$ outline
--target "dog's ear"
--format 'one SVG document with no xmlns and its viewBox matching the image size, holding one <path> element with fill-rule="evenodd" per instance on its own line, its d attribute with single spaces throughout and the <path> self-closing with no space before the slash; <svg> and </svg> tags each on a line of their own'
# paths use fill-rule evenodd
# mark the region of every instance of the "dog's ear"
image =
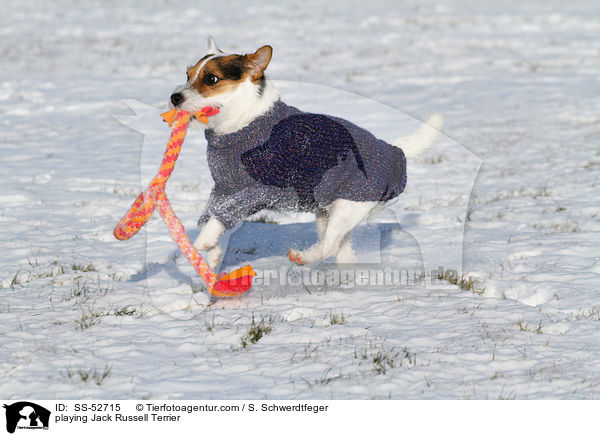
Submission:
<svg viewBox="0 0 600 436">
<path fill-rule="evenodd" d="M 272 46 L 266 45 L 261 47 L 254 53 L 246 56 L 250 61 L 250 65 L 252 69 L 252 75 L 256 78 L 261 77 L 266 69 L 271 59 L 272 55 Z"/>
<path fill-rule="evenodd" d="M 207 43 L 208 41 L 208 54 L 211 55 L 215 55 L 221 53 L 223 53 L 223 51 L 219 49 L 214 38 L 212 36 L 208 36 Z"/>
</svg>

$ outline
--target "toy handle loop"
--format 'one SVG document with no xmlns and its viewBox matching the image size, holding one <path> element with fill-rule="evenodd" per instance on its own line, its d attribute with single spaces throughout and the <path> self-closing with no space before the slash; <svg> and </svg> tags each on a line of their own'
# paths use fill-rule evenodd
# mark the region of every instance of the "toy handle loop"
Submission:
<svg viewBox="0 0 600 436">
<path fill-rule="evenodd" d="M 149 219 L 156 208 L 163 219 L 173 240 L 180 248 L 186 258 L 205 282 L 209 293 L 214 296 L 223 297 L 230 297 L 239 295 L 247 291 L 251 285 L 252 279 L 256 274 L 249 265 L 239 269 L 218 280 L 217 276 L 204 259 L 193 246 L 186 233 L 183 225 L 173 210 L 165 192 L 166 184 L 173 170 L 186 135 L 191 115 L 188 111 L 177 110 L 172 117 L 174 125 L 157 175 L 146 190 L 140 193 L 128 211 L 115 226 L 113 233 L 118 240 L 126 240 L 137 234 Z"/>
</svg>

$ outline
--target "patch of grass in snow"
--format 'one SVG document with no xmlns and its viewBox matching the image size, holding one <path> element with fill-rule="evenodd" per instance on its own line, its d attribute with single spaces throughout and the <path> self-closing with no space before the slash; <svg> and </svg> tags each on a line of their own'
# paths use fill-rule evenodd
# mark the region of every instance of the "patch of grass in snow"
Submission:
<svg viewBox="0 0 600 436">
<path fill-rule="evenodd" d="M 471 222 L 472 220 L 472 215 L 474 211 L 474 208 L 470 207 L 469 207 L 466 214 L 465 218 L 465 222 Z"/>
<path fill-rule="evenodd" d="M 516 400 L 516 394 L 513 389 L 510 393 L 506 394 L 504 392 L 504 388 L 497 399 L 500 400 Z"/>
<path fill-rule="evenodd" d="M 107 364 L 101 372 L 94 368 L 91 368 L 87 370 L 80 369 L 74 370 L 67 368 L 67 374 L 68 378 L 73 379 L 77 379 L 84 383 L 88 383 L 92 382 L 99 386 L 103 383 L 106 378 L 110 375 L 112 369 L 112 365 Z"/>
<path fill-rule="evenodd" d="M 28 257 L 27 261 L 30 268 L 29 270 L 25 270 L 21 269 L 17 271 L 9 282 L 8 287 L 14 288 L 16 286 L 24 286 L 25 284 L 37 279 L 55 277 L 75 272 L 96 272 L 97 270 L 95 266 L 91 263 L 87 264 L 80 264 L 76 263 L 69 265 L 60 264 L 58 261 L 54 261 L 45 266 L 41 266 L 36 258 L 32 260 Z"/>
<path fill-rule="evenodd" d="M 22 287 L 23 285 L 22 279 L 19 276 L 20 271 L 21 270 L 17 271 L 10 282 L 9 287 L 13 289 L 17 285 Z"/>
<path fill-rule="evenodd" d="M 411 352 L 406 347 L 399 351 L 394 348 L 386 349 L 383 344 L 377 347 L 370 346 L 360 351 L 355 349 L 354 357 L 356 360 L 368 362 L 372 365 L 372 370 L 375 375 L 386 374 L 387 370 L 392 368 L 406 366 L 412 366 L 416 364 L 416 353 Z"/>
<path fill-rule="evenodd" d="M 133 188 L 125 186 L 126 187 L 115 185 L 112 189 L 112 193 L 125 196 L 128 197 L 134 197 L 139 194 L 138 193 L 139 189 L 137 188 Z M 109 192 L 110 188 L 108 187 L 104 189 L 106 190 L 104 191 Z"/>
<path fill-rule="evenodd" d="M 338 314 L 331 312 L 329 315 L 329 324 L 332 325 L 342 325 L 346 324 L 346 320 L 344 314 L 342 313 Z"/>
<path fill-rule="evenodd" d="M 101 318 L 105 315 L 103 311 L 95 310 L 93 311 L 91 310 L 86 313 L 82 313 L 81 317 L 74 320 L 77 328 L 83 331 L 96 325 L 101 322 Z"/>
<path fill-rule="evenodd" d="M 93 272 L 97 271 L 96 267 L 91 263 L 86 265 L 80 264 L 72 264 L 71 267 L 72 270 L 75 271 L 89 272 Z"/>
<path fill-rule="evenodd" d="M 81 277 L 79 277 L 74 280 L 71 287 L 71 292 L 63 300 L 69 300 L 73 298 L 82 297 L 80 296 L 86 297 L 90 293 L 90 289 L 89 285 L 87 281 L 81 281 Z"/>
<path fill-rule="evenodd" d="M 330 383 L 344 378 L 343 374 L 341 372 L 337 375 L 331 376 L 329 374 L 333 368 L 334 367 L 331 367 L 324 371 L 324 372 L 319 379 L 315 380 L 314 383 L 308 383 L 311 387 L 314 385 L 326 385 Z"/>
<path fill-rule="evenodd" d="M 543 333 L 542 328 L 543 321 L 539 322 L 538 326 L 534 328 L 527 323 L 526 323 L 524 319 L 521 320 L 517 321 L 516 325 L 519 327 L 520 331 L 525 331 L 534 333 L 538 334 L 542 334 Z"/>
<path fill-rule="evenodd" d="M 103 317 L 112 316 L 133 316 L 137 314 L 137 318 L 143 317 L 143 313 L 137 312 L 139 311 L 135 308 L 128 305 L 121 308 L 114 308 L 109 310 L 95 309 L 88 309 L 88 311 L 83 313 L 79 318 L 75 319 L 75 323 L 78 329 L 82 330 L 82 331 L 101 323 Z"/>
<path fill-rule="evenodd" d="M 435 157 L 431 157 L 423 159 L 423 163 L 426 164 L 431 165 L 438 164 L 444 161 L 448 160 L 447 156 L 443 154 L 442 154 Z"/>
<path fill-rule="evenodd" d="M 99 278 L 96 282 L 94 287 L 88 280 L 82 280 L 82 276 L 77 276 L 72 283 L 70 292 L 63 296 L 62 301 L 68 301 L 75 298 L 82 298 L 87 299 L 90 295 L 103 296 L 113 290 L 107 284 L 103 285 Z"/>
<path fill-rule="evenodd" d="M 299 362 L 309 360 L 317 361 L 319 355 L 319 351 L 320 346 L 319 344 L 315 345 L 310 341 L 304 345 L 303 352 L 304 353 L 300 354 L 295 351 L 293 353 L 290 360 L 291 363 Z"/>
<path fill-rule="evenodd" d="M 533 223 L 532 227 L 540 231 L 548 234 L 555 233 L 575 233 L 583 231 L 576 222 L 570 220 L 562 223 L 555 223 L 550 225 L 546 225 L 537 223 Z"/>
<path fill-rule="evenodd" d="M 476 294 L 481 295 L 485 290 L 485 288 L 477 288 L 475 280 L 471 277 L 466 277 L 463 275 L 459 276 L 455 271 L 449 270 L 444 272 L 436 271 L 436 275 L 431 279 L 443 280 L 447 281 L 451 284 L 456 286 L 465 291 L 470 291 Z"/>
<path fill-rule="evenodd" d="M 54 261 L 50 263 L 50 268 L 47 268 L 41 271 L 31 271 L 29 277 L 28 281 L 39 278 L 53 277 L 65 274 L 72 272 L 93 272 L 98 271 L 92 263 L 86 264 L 80 264 L 76 263 L 69 265 L 61 265 L 58 261 Z M 37 268 L 37 259 L 35 265 Z"/>
<path fill-rule="evenodd" d="M 552 363 L 545 366 L 537 366 L 528 370 L 527 374 L 531 380 L 537 379 L 538 380 L 544 380 L 550 382 L 564 378 L 564 371 L 562 366 L 556 363 Z"/>
<path fill-rule="evenodd" d="M 547 186 L 541 186 L 539 187 L 534 187 L 530 188 L 526 187 L 522 187 L 517 190 L 512 190 L 504 191 L 500 193 L 488 200 L 478 200 L 478 204 L 488 204 L 507 199 L 529 197 L 534 199 L 550 197 L 552 194 Z"/>
<path fill-rule="evenodd" d="M 592 308 L 587 308 L 579 310 L 573 315 L 568 318 L 576 320 L 583 320 L 600 321 L 600 307 L 590 307 Z"/>
<path fill-rule="evenodd" d="M 481 305 L 477 305 L 475 306 L 462 306 L 456 309 L 457 313 L 467 315 L 469 315 L 473 316 L 475 312 L 479 309 L 480 309 Z"/>
<path fill-rule="evenodd" d="M 269 317 L 268 320 L 261 316 L 261 320 L 257 323 L 253 314 L 250 328 L 246 334 L 241 338 L 241 344 L 242 348 L 246 348 L 251 345 L 256 343 L 264 336 L 272 331 L 273 318 Z"/>
<path fill-rule="evenodd" d="M 215 327 L 215 314 L 216 313 L 212 312 L 212 318 L 210 322 L 205 318 L 205 326 L 207 330 L 207 331 L 212 333 Z"/>
<path fill-rule="evenodd" d="M 69 268 L 64 265 L 59 264 L 57 260 L 50 263 L 49 267 L 46 267 L 41 270 L 37 270 L 39 266 L 36 258 L 34 265 L 28 258 L 28 262 L 33 269 L 29 271 L 29 275 L 27 281 L 31 281 L 36 279 L 43 278 L 53 277 L 65 274 L 69 271 Z"/>
<path fill-rule="evenodd" d="M 117 316 L 132 316 L 136 314 L 137 310 L 137 309 L 127 305 L 120 309 L 113 309 L 112 314 L 112 315 Z"/>
</svg>

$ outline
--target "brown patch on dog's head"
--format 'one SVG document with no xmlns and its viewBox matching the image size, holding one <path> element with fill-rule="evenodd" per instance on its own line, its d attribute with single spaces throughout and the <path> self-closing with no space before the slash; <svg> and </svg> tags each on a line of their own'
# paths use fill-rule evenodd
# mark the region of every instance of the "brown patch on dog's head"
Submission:
<svg viewBox="0 0 600 436">
<path fill-rule="evenodd" d="M 204 97 L 208 97 L 225 92 L 230 91 L 248 78 L 253 82 L 263 86 L 264 82 L 264 73 L 271 59 L 272 53 L 272 47 L 267 45 L 259 48 L 254 54 L 217 56 L 205 62 L 210 55 L 205 56 L 187 71 L 188 81 L 189 85 Z"/>
</svg>

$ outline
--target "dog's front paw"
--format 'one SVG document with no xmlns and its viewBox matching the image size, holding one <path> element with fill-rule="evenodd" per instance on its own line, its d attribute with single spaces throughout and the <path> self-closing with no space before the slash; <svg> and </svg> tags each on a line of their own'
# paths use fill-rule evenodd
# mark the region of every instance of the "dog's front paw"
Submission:
<svg viewBox="0 0 600 436">
<path fill-rule="evenodd" d="M 203 238 L 201 234 L 195 241 L 193 244 L 197 251 L 205 251 L 215 247 L 218 243 L 218 239 L 216 240 L 217 241 L 204 238 Z"/>
<path fill-rule="evenodd" d="M 219 221 L 212 217 L 206 224 L 193 244 L 198 251 L 202 251 L 209 250 L 217 246 L 218 246 L 220 238 L 224 231 L 224 227 Z"/>
<path fill-rule="evenodd" d="M 211 269 L 216 270 L 220 264 L 222 260 L 222 255 L 223 253 L 221 248 L 218 245 L 208 250 L 206 254 L 206 259 Z"/>
</svg>

